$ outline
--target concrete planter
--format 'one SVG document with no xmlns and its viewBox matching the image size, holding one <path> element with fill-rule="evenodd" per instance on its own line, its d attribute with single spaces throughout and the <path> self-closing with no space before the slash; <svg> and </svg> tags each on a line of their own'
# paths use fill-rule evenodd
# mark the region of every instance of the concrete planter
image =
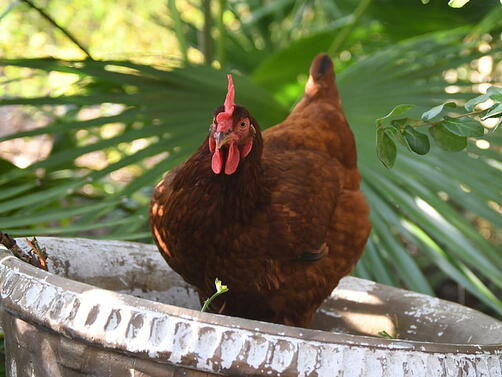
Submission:
<svg viewBox="0 0 502 377">
<path fill-rule="evenodd" d="M 0 287 L 1 323 L 6 335 L 6 363 L 9 376 L 107 376 L 111 377 L 142 376 L 200 376 L 221 375 L 244 376 L 348 376 L 498 377 L 502 376 L 502 323 L 473 310 L 452 303 L 354 278 L 345 278 L 318 312 L 314 326 L 317 330 L 295 328 L 198 312 L 198 301 L 193 290 L 169 269 L 153 246 L 134 243 L 77 239 L 39 238 L 50 253 L 49 266 L 51 273 L 36 269 L 0 250 Z M 399 340 L 370 337 L 383 330 L 397 336 Z"/>
</svg>

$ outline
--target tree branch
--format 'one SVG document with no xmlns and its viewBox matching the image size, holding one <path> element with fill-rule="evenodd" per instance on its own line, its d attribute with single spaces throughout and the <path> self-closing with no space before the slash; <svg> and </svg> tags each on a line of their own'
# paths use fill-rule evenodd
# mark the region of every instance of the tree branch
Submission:
<svg viewBox="0 0 502 377">
<path fill-rule="evenodd" d="M 37 6 L 30 0 L 20 0 L 25 3 L 29 6 L 34 9 L 43 17 L 50 23 L 59 30 L 77 46 L 90 60 L 94 60 L 92 56 L 88 50 L 68 31 L 61 26 L 48 14 L 41 8 Z"/>
</svg>

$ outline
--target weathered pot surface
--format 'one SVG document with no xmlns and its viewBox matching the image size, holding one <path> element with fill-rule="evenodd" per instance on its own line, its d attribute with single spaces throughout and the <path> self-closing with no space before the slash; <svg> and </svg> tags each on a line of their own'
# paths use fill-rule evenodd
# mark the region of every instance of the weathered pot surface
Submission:
<svg viewBox="0 0 502 377">
<path fill-rule="evenodd" d="M 117 376 L 205 376 L 214 375 L 251 376 L 413 376 L 502 377 L 502 323 L 474 310 L 449 302 L 355 278 L 346 277 L 317 313 L 312 329 L 303 329 L 198 312 L 199 304 L 194 290 L 166 265 L 154 246 L 128 242 L 54 238 L 39 238 L 40 243 L 49 250 L 49 273 L 32 267 L 11 256 L 7 251 L 0 250 L 0 287 L 1 323 L 6 335 L 6 362 L 9 376 Z M 400 339 L 385 339 L 371 336 L 383 330 Z"/>
</svg>

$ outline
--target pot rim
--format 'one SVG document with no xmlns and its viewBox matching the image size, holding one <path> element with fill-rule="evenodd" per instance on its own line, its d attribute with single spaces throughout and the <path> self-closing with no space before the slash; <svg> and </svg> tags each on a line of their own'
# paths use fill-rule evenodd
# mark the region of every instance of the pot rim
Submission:
<svg viewBox="0 0 502 377">
<path fill-rule="evenodd" d="M 43 313 L 38 310 L 30 310 L 41 300 L 37 300 L 27 307 L 19 304 L 28 301 L 26 289 L 13 299 L 11 292 L 5 296 L 6 278 L 17 280 L 17 287 L 34 284 L 40 287 L 40 296 L 46 289 L 57 289 L 58 293 L 72 296 L 68 303 L 72 302 L 84 293 L 93 290 L 111 293 L 123 306 L 133 310 L 140 309 L 142 313 L 154 317 L 163 316 L 185 322 L 192 322 L 198 326 L 209 325 L 244 331 L 269 336 L 273 335 L 276 339 L 289 340 L 294 339 L 301 342 L 311 342 L 319 344 L 332 344 L 386 350 L 395 350 L 416 351 L 428 353 L 502 354 L 502 343 L 490 344 L 470 344 L 440 343 L 410 340 L 378 338 L 369 336 L 330 332 L 321 330 L 299 328 L 247 319 L 203 312 L 148 300 L 100 288 L 84 283 L 68 279 L 34 267 L 18 259 L 5 249 L 0 249 L 0 307 L 15 316 L 57 332 L 93 344 L 98 344 L 103 347 L 131 353 L 124 341 L 112 344 L 101 341 L 96 342 L 96 338 L 87 335 L 72 325 L 71 321 L 65 324 L 55 323 L 47 318 L 50 307 Z"/>
</svg>

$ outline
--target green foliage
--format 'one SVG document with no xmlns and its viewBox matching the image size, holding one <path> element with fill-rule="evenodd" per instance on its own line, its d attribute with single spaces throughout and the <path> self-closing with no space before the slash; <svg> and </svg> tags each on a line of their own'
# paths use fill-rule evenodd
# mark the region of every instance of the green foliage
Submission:
<svg viewBox="0 0 502 377">
<path fill-rule="evenodd" d="M 385 120 L 386 120 L 394 116 L 400 115 L 407 112 L 408 111 L 414 107 L 414 105 L 402 104 L 403 105 L 398 105 L 391 110 L 388 114 L 383 117 L 377 119 L 376 122 L 378 127 L 382 126 Z"/>
<path fill-rule="evenodd" d="M 455 135 L 468 137 L 470 136 L 475 137 L 479 137 L 484 135 L 484 131 L 483 127 L 480 123 L 473 119 L 467 116 L 458 117 L 456 118 L 445 116 L 442 122 L 439 123 L 439 125 L 443 125 L 449 132 Z"/>
<path fill-rule="evenodd" d="M 420 118 L 424 121 L 429 121 L 435 118 L 448 108 L 455 108 L 456 104 L 453 102 L 448 102 L 434 107 L 428 111 L 424 112 Z"/>
<path fill-rule="evenodd" d="M 418 154 L 423 155 L 429 152 L 430 148 L 430 144 L 429 140 L 426 135 L 422 133 L 417 131 L 413 128 L 407 125 L 404 129 L 403 134 L 407 143 L 407 146 L 414 152 Z"/>
<path fill-rule="evenodd" d="M 379 158 L 386 167 L 391 168 L 394 164 L 396 157 L 397 153 L 396 146 L 393 140 L 393 134 L 392 129 L 387 129 L 381 128 L 377 130 L 377 154 Z"/>
<path fill-rule="evenodd" d="M 467 138 L 463 136 L 459 136 L 454 133 L 450 132 L 444 125 L 439 125 L 428 129 L 431 135 L 438 145 L 440 147 L 444 150 L 450 152 L 458 152 L 464 149 L 467 145 Z"/>
<path fill-rule="evenodd" d="M 495 63 L 501 59 L 500 20 L 494 7 L 479 7 L 475 17 L 484 19 L 476 27 L 461 10 L 419 5 L 424 13 L 418 25 L 435 32 L 409 38 L 409 30 L 394 29 L 377 8 L 371 6 L 356 26 L 351 21 L 357 1 L 328 2 L 284 1 L 265 3 L 258 1 L 228 1 L 228 10 L 203 14 L 203 10 L 196 10 L 192 19 L 179 9 L 184 4 L 170 2 L 170 23 L 165 24 L 166 32 L 175 35 L 190 61 L 159 65 L 141 64 L 127 60 L 0 59 L 1 67 L 30 70 L 45 78 L 57 74 L 73 80 L 62 92 L 29 96 L 3 96 L 0 105 L 21 105 L 33 112 L 48 114 L 51 120 L 46 126 L 3 137 L 0 142 L 48 135 L 58 141 L 48 156 L 22 169 L 0 160 L 0 222 L 4 231 L 16 236 L 46 234 L 151 241 L 146 214 L 152 187 L 166 171 L 182 162 L 204 141 L 214 108 L 225 99 L 226 71 L 234 71 L 237 101 L 247 106 L 264 129 L 282 120 L 302 93 L 310 60 L 316 53 L 328 49 L 342 27 L 354 28 L 334 58 L 343 106 L 356 138 L 363 189 L 371 205 L 373 229 L 365 254 L 356 269 L 358 276 L 430 294 L 439 292 L 443 281 L 452 280 L 478 298 L 490 313 L 502 314 L 502 258 L 495 242 L 480 234 L 474 223 L 480 221 L 496 230 L 502 226 L 498 203 L 501 189 L 494 184 L 500 176 L 500 130 L 490 130 L 489 148 L 480 148 L 470 135 L 481 135 L 476 122 L 501 114 L 498 106 L 478 111 L 476 105 L 489 99 L 501 103 L 495 88 L 475 100 L 468 74 L 479 58 L 489 56 Z M 455 94 L 445 91 L 452 83 L 444 78 L 448 71 L 458 72 Z M 468 152 L 448 153 L 435 146 L 439 143 L 447 148 L 464 149 Z M 96 152 L 104 155 L 104 166 L 93 165 Z M 201 45 L 203 33 L 217 49 Z M 386 0 L 381 8 L 400 9 L 396 4 Z M 375 122 L 377 118 L 378 152 L 375 156 Z M 431 128 L 431 135 L 421 132 L 420 123 Z M 386 169 L 378 160 L 377 155 L 394 168 Z M 203 21 L 220 16 L 222 20 L 213 20 L 213 28 Z M 402 106 L 383 116 L 398 103 L 415 104 Z M 116 178 L 126 170 L 128 179 Z M 465 27 L 449 31 L 452 24 Z M 402 146 L 414 153 L 400 153 Z M 402 17 L 402 23 L 414 21 L 410 18 Z M 25 83 L 21 76 L 11 78 Z M 434 22 L 444 18 L 452 22 Z"/>
<path fill-rule="evenodd" d="M 435 106 L 421 115 L 421 120 L 409 118 L 393 119 L 386 125 L 390 118 L 406 113 L 415 106 L 405 104 L 396 106 L 389 114 L 376 120 L 377 132 L 377 155 L 382 163 L 389 168 L 393 166 L 397 156 L 396 143 L 399 142 L 415 153 L 423 155 L 430 151 L 430 142 L 426 134 L 418 132 L 414 128 L 427 127 L 430 134 L 439 147 L 445 151 L 452 152 L 459 152 L 467 147 L 467 137 L 482 137 L 486 134 L 480 121 L 490 118 L 496 118 L 502 116 L 502 88 L 491 86 L 485 94 L 478 96 L 466 102 L 464 107 L 466 111 L 460 111 L 454 101 Z M 490 99 L 494 103 L 487 109 L 475 110 L 476 106 Z M 455 115 L 444 115 L 449 111 L 456 111 Z M 496 126 L 492 131 L 496 131 Z"/>
<path fill-rule="evenodd" d="M 471 1 L 463 7 L 454 9 L 448 5 L 448 0 L 437 0 L 429 1 L 426 6 L 420 0 L 404 1 L 399 2 L 395 0 L 379 0 L 374 2 L 370 11 L 373 16 L 382 22 L 383 26 L 387 32 L 391 34 L 392 39 L 397 41 L 428 33 L 445 30 L 450 30 L 465 26 L 467 24 L 475 24 L 481 21 L 485 17 L 487 8 L 498 7 L 500 4 L 499 0 L 493 0 Z"/>
</svg>

